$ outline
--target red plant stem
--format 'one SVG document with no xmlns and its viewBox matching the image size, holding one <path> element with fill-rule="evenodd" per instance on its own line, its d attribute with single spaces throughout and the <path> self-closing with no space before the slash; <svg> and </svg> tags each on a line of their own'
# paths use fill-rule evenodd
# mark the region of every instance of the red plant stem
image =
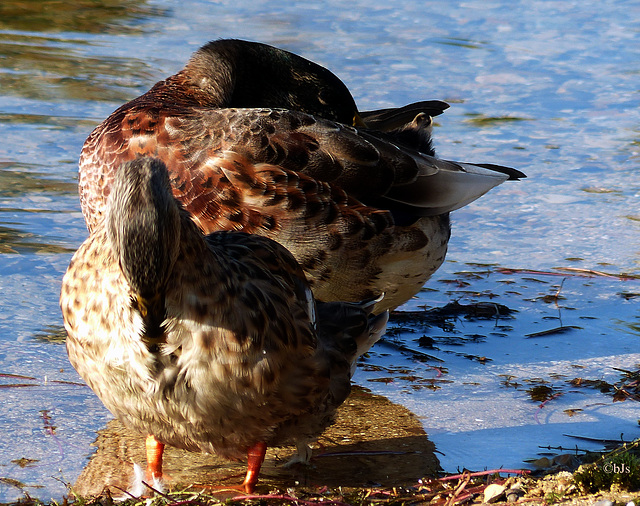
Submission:
<svg viewBox="0 0 640 506">
<path fill-rule="evenodd" d="M 351 506 L 346 503 L 338 501 L 326 501 L 321 499 L 317 501 L 305 500 L 299 499 L 289 495 L 268 495 L 242 495 L 231 498 L 231 501 L 240 501 L 249 499 L 253 500 L 258 499 L 264 499 L 266 500 L 271 499 L 288 501 L 307 506 L 315 506 L 319 504 L 330 506 Z"/>
<path fill-rule="evenodd" d="M 474 477 L 481 476 L 496 474 L 515 474 L 519 475 L 528 474 L 532 471 L 524 469 L 493 469 L 495 470 L 490 470 L 471 473 L 467 473 L 455 475 L 447 476 L 439 479 L 439 481 L 448 481 L 462 478 L 468 476 Z"/>
</svg>

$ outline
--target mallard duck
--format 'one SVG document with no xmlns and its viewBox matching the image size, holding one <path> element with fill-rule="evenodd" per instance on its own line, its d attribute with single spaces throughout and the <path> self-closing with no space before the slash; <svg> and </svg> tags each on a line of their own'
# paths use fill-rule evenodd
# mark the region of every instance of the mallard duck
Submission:
<svg viewBox="0 0 640 506">
<path fill-rule="evenodd" d="M 248 470 L 243 489 L 250 493 L 254 488 L 267 445 L 297 444 L 299 461 L 309 461 L 309 444 L 331 423 L 335 410 L 347 397 L 356 359 L 382 335 L 388 315 L 369 316 L 375 300 L 362 303 L 315 303 L 300 265 L 286 249 L 272 239 L 240 232 L 216 232 L 204 237 L 188 213 L 172 195 L 166 166 L 158 159 L 141 158 L 125 163 L 116 171 L 104 215 L 72 259 L 62 284 L 61 299 L 70 362 L 111 412 L 125 424 L 147 434 L 148 476 L 160 475 L 163 444 L 235 459 L 248 455 Z"/>
<path fill-rule="evenodd" d="M 360 112 L 346 86 L 330 71 L 297 55 L 263 44 L 237 40 L 217 40 L 199 48 L 180 72 L 154 85 L 148 92 L 117 109 L 88 136 L 81 153 L 79 181 L 82 209 L 90 232 L 104 213 L 117 166 L 142 155 L 158 157 L 168 166 L 173 192 L 204 233 L 221 230 L 243 231 L 272 238 L 291 251 L 303 268 L 317 300 L 357 301 L 387 294 L 374 311 L 395 308 L 415 295 L 443 262 L 450 234 L 449 212 L 466 205 L 505 180 L 525 177 L 520 171 L 495 165 L 457 163 L 436 158 L 431 141 L 432 117 L 449 107 L 441 101 L 420 102 L 396 109 Z"/>
</svg>

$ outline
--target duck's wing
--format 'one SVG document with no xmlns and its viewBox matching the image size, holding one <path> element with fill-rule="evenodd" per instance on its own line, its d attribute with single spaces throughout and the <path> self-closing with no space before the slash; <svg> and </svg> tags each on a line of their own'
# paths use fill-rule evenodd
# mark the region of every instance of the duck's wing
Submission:
<svg viewBox="0 0 640 506">
<path fill-rule="evenodd" d="M 188 119 L 177 119 L 175 129 L 188 139 L 184 150 L 197 160 L 230 150 L 256 163 L 266 163 L 336 186 L 361 202 L 385 208 L 381 203 L 386 201 L 392 210 L 394 201 L 400 202 L 405 206 L 414 207 L 418 215 L 439 214 L 459 208 L 506 180 L 525 176 L 519 171 L 494 165 L 461 164 L 439 159 L 401 144 L 388 135 L 365 129 L 359 129 L 292 111 L 265 109 L 227 109 L 203 112 L 199 122 Z M 213 140 L 207 144 L 202 136 L 202 124 L 211 125 L 206 134 Z M 199 148 L 206 145 L 206 151 Z"/>
<path fill-rule="evenodd" d="M 465 205 L 507 179 L 524 176 L 521 172 L 495 166 L 481 166 L 444 161 L 397 142 L 387 134 L 352 127 L 293 111 L 272 109 L 207 109 L 171 107 L 151 108 L 134 105 L 117 111 L 90 136 L 83 149 L 80 164 L 80 186 L 82 205 L 90 228 L 107 194 L 115 169 L 121 163 L 143 155 L 159 157 L 169 168 L 175 195 L 192 214 L 215 217 L 221 206 L 231 209 L 240 203 L 227 191 L 234 193 L 224 172 L 219 170 L 220 160 L 239 154 L 248 175 L 261 164 L 266 164 L 282 172 L 274 180 L 275 189 L 289 189 L 288 178 L 304 180 L 302 186 L 326 183 L 335 189 L 364 204 L 392 211 L 399 205 L 417 216 L 445 213 Z M 286 200 L 300 197 L 297 191 L 290 195 L 281 193 L 278 198 Z"/>
<path fill-rule="evenodd" d="M 317 348 L 315 302 L 301 269 L 291 254 L 276 242 L 257 235 L 231 232 L 215 232 L 204 237 L 209 253 L 186 244 L 180 270 L 172 280 L 167 297 L 172 341 L 167 345 L 181 348 L 183 362 L 190 355 L 205 368 L 205 375 L 197 388 L 202 389 L 202 395 L 223 395 L 222 391 L 206 393 L 209 384 L 214 384 L 222 370 L 229 387 L 224 390 L 231 398 L 219 403 L 234 402 L 233 397 L 238 396 L 247 412 L 247 420 L 259 420 L 266 430 L 289 417 L 311 409 L 319 394 L 328 390 L 329 379 L 324 368 L 316 359 Z M 203 240 L 200 232 L 191 235 L 190 241 Z M 249 402 L 255 398 L 256 404 Z"/>
<path fill-rule="evenodd" d="M 389 315 L 388 310 L 376 315 L 371 314 L 375 306 L 384 298 L 384 293 L 378 297 L 358 302 L 317 302 L 318 337 L 326 347 L 340 350 L 342 357 L 348 361 L 353 373 L 357 359 L 366 353 L 384 334 Z"/>
<path fill-rule="evenodd" d="M 348 142 L 355 140 L 354 148 L 344 154 L 335 152 L 322 135 L 304 128 L 317 122 L 312 116 L 280 110 L 250 109 L 205 110 L 175 106 L 161 108 L 140 102 L 119 108 L 88 137 L 81 153 L 79 183 L 82 207 L 89 230 L 93 230 L 101 219 L 117 168 L 122 163 L 145 155 L 160 158 L 169 168 L 174 195 L 195 218 L 206 233 L 216 230 L 241 230 L 252 232 L 259 228 L 295 234 L 304 232 L 284 226 L 280 219 L 293 223 L 301 216 L 323 220 L 323 226 L 330 225 L 341 215 L 349 214 L 347 222 L 340 225 L 340 231 L 361 229 L 370 214 L 384 227 L 390 225 L 390 217 L 385 217 L 383 211 L 363 206 L 338 185 L 335 180 L 344 170 L 344 164 L 365 164 L 374 172 L 379 155 L 376 150 L 346 126 L 347 137 L 338 146 L 341 151 L 349 150 Z M 333 138 L 338 141 L 342 127 L 339 123 L 329 123 Z M 386 191 L 387 182 L 374 192 Z M 320 149 L 319 138 L 325 144 Z"/>
</svg>

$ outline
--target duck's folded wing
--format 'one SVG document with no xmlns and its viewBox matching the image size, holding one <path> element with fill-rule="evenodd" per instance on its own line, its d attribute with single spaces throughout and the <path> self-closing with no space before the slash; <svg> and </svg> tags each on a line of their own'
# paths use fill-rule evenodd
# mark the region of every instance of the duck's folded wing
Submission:
<svg viewBox="0 0 640 506">
<path fill-rule="evenodd" d="M 316 180 L 329 183 L 364 203 L 392 210 L 402 208 L 418 216 L 442 214 L 464 206 L 506 180 L 526 177 L 521 171 L 496 165 L 460 163 L 439 159 L 394 142 L 387 136 L 312 117 L 304 114 L 281 110 L 240 109 L 207 112 L 208 124 L 216 126 L 209 137 L 217 139 L 207 151 L 209 156 L 216 156 L 228 149 L 255 163 L 266 163 L 302 174 Z"/>
<path fill-rule="evenodd" d="M 332 250 L 339 247 L 342 241 L 341 236 L 345 234 L 353 246 L 394 226 L 390 212 L 365 206 L 334 185 L 317 180 L 298 172 L 267 163 L 254 163 L 236 152 L 224 151 L 208 158 L 206 162 L 190 171 L 181 171 L 174 175 L 177 179 L 174 183 L 174 194 L 182 203 L 202 230 L 209 232 L 217 230 L 240 230 L 250 233 L 260 233 L 275 237 L 283 244 L 296 244 L 309 252 L 298 260 L 305 262 L 306 256 L 311 264 L 319 263 L 319 258 L 315 258 L 315 248 Z M 309 237 L 313 237 L 313 243 L 309 243 Z"/>
<path fill-rule="evenodd" d="M 317 181 L 329 183 L 364 203 L 385 195 L 395 184 L 410 183 L 420 171 L 413 156 L 395 145 L 352 127 L 292 111 L 268 109 L 220 109 L 202 111 L 193 115 L 165 119 L 165 129 L 169 135 L 166 141 L 174 146 L 172 156 L 179 150 L 178 165 L 173 165 L 178 178 L 189 184 L 187 180 L 210 160 L 221 157 L 226 152 L 233 152 L 253 164 L 267 164 L 304 175 Z"/>
<path fill-rule="evenodd" d="M 120 163 L 141 156 L 153 156 L 162 160 L 169 168 L 174 194 L 193 215 L 203 212 L 212 217 L 221 209 L 232 210 L 238 203 L 233 186 L 218 167 L 220 159 L 232 160 L 235 155 L 240 156 L 235 173 L 254 172 L 258 164 L 267 164 L 275 170 L 273 185 L 268 188 L 278 194 L 274 198 L 288 200 L 300 194 L 283 195 L 290 187 L 287 174 L 297 173 L 304 178 L 295 184 L 329 183 L 343 197 L 385 210 L 401 209 L 415 216 L 445 213 L 463 206 L 505 180 L 524 176 L 518 172 L 496 166 L 461 164 L 438 159 L 395 142 L 386 134 L 352 127 L 297 112 L 279 109 L 173 109 L 169 106 L 163 109 L 139 110 L 135 108 L 119 110 L 94 132 L 85 146 L 81 160 L 81 194 L 89 229 L 98 218 L 116 168 Z M 248 178 L 247 185 L 256 185 Z"/>
</svg>

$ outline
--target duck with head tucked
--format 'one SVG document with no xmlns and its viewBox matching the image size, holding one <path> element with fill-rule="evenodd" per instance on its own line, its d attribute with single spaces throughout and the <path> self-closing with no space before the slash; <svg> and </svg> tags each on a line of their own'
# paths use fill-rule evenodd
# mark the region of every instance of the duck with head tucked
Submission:
<svg viewBox="0 0 640 506">
<path fill-rule="evenodd" d="M 111 412 L 125 424 L 149 435 L 147 441 L 148 479 L 162 476 L 162 452 L 164 443 L 188 450 L 217 454 L 233 460 L 248 456 L 248 470 L 242 489 L 253 492 L 267 446 L 294 443 L 298 448 L 298 460 L 305 462 L 311 456 L 309 445 L 332 422 L 336 408 L 347 398 L 356 360 L 384 333 L 388 312 L 371 317 L 374 300 L 361 303 L 315 303 L 300 265 L 284 247 L 269 238 L 238 232 L 216 232 L 204 237 L 189 214 L 173 196 L 166 165 L 158 159 L 139 158 L 125 163 L 116 171 L 102 220 L 96 222 L 93 232 L 74 255 L 63 281 L 60 303 L 68 336 L 67 350 L 73 366 Z"/>
<path fill-rule="evenodd" d="M 157 83 L 146 93 L 119 108 L 92 132 L 81 151 L 79 180 L 82 208 L 90 233 L 103 218 L 118 166 L 141 156 L 154 156 L 168 166 L 173 193 L 204 233 L 221 230 L 240 231 L 272 238 L 286 247 L 303 267 L 316 299 L 324 301 L 358 301 L 386 294 L 373 310 L 377 313 L 397 307 L 415 295 L 444 260 L 450 233 L 449 213 L 469 203 L 506 180 L 525 177 L 520 171 L 498 165 L 457 163 L 436 158 L 431 141 L 432 118 L 449 106 L 439 101 L 420 102 L 396 109 L 360 112 L 346 86 L 330 71 L 295 54 L 263 44 L 238 40 L 217 40 L 199 48 L 181 71 Z"/>
</svg>

